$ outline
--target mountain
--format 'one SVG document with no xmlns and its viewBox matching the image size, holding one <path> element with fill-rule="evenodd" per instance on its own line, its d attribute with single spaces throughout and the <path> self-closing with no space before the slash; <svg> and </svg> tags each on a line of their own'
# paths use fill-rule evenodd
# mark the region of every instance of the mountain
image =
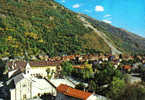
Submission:
<svg viewBox="0 0 145 100">
<path fill-rule="evenodd" d="M 129 54 L 134 53 L 132 54 L 139 53 L 143 53 L 145 50 L 145 38 L 144 38 L 133 33 L 127 31 L 123 29 L 115 27 L 110 24 L 108 24 L 104 22 L 96 20 L 88 16 L 80 14 L 82 15 L 80 16 L 82 16 L 96 29 L 103 34 L 105 34 L 108 40 L 114 44 L 114 45 L 117 49 L 123 53 L 131 53 Z"/>
<path fill-rule="evenodd" d="M 47 54 L 50 56 L 56 56 L 68 54 L 81 54 L 101 52 L 110 53 L 128 53 L 141 52 L 145 51 L 145 39 L 126 31 L 112 26 L 108 24 L 101 22 L 84 15 L 73 12 L 63 6 L 52 0 L 16 0 L 18 1 L 12 0 L 0 0 L 0 32 L 1 36 L 0 43 L 0 58 L 5 57 L 10 57 L 12 58 L 17 57 L 21 57 L 25 55 L 31 56 L 35 55 L 36 56 L 40 54 Z"/>
</svg>

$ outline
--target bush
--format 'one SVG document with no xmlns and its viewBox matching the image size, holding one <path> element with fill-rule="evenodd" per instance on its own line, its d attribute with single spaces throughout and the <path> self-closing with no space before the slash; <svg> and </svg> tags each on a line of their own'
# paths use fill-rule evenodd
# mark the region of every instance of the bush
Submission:
<svg viewBox="0 0 145 100">
<path fill-rule="evenodd" d="M 120 94 L 119 95 L 116 99 L 112 99 L 115 100 L 145 100 L 145 87 L 139 84 L 135 85 L 127 85 L 125 89 L 123 90 L 125 91 Z"/>
</svg>

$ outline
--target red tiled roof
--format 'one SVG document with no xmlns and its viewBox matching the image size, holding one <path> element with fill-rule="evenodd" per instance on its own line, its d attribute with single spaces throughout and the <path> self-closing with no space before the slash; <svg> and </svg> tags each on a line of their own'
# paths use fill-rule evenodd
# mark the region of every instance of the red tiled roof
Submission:
<svg viewBox="0 0 145 100">
<path fill-rule="evenodd" d="M 7 63 L 7 64 L 9 72 L 11 69 L 17 69 L 17 68 L 21 69 L 25 68 L 26 64 L 26 62 L 22 61 L 18 61 L 12 62 L 13 61 Z"/>
<path fill-rule="evenodd" d="M 84 66 L 82 65 L 73 65 L 72 68 L 84 69 Z"/>
<path fill-rule="evenodd" d="M 75 59 L 75 55 L 70 55 L 68 56 L 63 56 L 62 59 L 64 60 L 68 60 L 69 59 L 70 60 Z"/>
<path fill-rule="evenodd" d="M 53 62 L 49 61 L 32 61 L 30 62 L 30 66 L 34 67 L 32 66 L 37 67 L 50 66 L 54 66 L 59 65 L 63 62 L 61 61 L 51 61 Z"/>
<path fill-rule="evenodd" d="M 126 65 L 122 67 L 127 70 L 132 68 L 131 67 L 130 65 Z"/>
<path fill-rule="evenodd" d="M 63 93 L 65 95 L 69 96 L 83 100 L 86 100 L 91 94 L 92 93 L 81 91 L 82 90 L 75 89 L 63 84 L 61 84 L 56 88 L 58 92 Z"/>
</svg>

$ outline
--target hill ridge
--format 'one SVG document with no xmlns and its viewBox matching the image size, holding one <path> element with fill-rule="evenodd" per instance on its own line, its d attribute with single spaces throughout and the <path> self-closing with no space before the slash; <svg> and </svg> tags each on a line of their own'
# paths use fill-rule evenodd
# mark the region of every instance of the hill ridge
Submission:
<svg viewBox="0 0 145 100">
<path fill-rule="evenodd" d="M 99 31 L 95 28 L 87 21 L 86 21 L 84 17 L 79 16 L 80 20 L 83 20 L 81 21 L 85 23 L 83 24 L 87 27 L 89 27 L 95 31 L 98 35 L 98 37 L 99 35 L 101 39 L 102 38 L 105 42 L 111 49 L 111 51 L 113 55 L 118 54 L 119 54 L 123 53 L 118 50 L 117 49 L 114 45 L 113 47 L 113 44 L 108 40 L 106 35 L 103 33 Z"/>
<path fill-rule="evenodd" d="M 145 49 L 145 39 L 139 37 L 135 35 L 129 35 L 130 33 L 124 31 L 118 28 L 111 26 L 108 24 L 90 18 L 85 15 L 76 13 L 66 8 L 60 4 L 52 0 L 23 0 L 22 2 L 18 2 L 11 0 L 6 1 L 2 0 L 0 2 L 0 32 L 1 36 L 0 43 L 0 58 L 4 57 L 17 58 L 21 58 L 24 56 L 26 51 L 31 59 L 33 56 L 46 55 L 51 56 L 49 57 L 76 54 L 85 54 L 102 52 L 105 53 L 111 53 L 111 49 L 118 53 L 130 53 L 128 54 L 135 53 L 144 53 Z M 89 23 L 90 27 L 85 27 L 83 21 L 78 18 L 78 15 L 84 18 Z M 98 33 L 105 34 L 100 37 Z"/>
</svg>

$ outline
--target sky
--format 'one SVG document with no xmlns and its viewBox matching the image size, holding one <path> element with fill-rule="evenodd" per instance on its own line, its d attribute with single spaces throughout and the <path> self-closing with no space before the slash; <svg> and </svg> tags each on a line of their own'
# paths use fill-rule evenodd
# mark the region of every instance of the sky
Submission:
<svg viewBox="0 0 145 100">
<path fill-rule="evenodd" d="M 122 28 L 129 31 L 139 35 L 145 37 L 145 0 L 54 0 L 61 4 L 73 11 L 81 13 L 86 14 L 98 20 L 103 21 L 117 27 Z"/>
</svg>

